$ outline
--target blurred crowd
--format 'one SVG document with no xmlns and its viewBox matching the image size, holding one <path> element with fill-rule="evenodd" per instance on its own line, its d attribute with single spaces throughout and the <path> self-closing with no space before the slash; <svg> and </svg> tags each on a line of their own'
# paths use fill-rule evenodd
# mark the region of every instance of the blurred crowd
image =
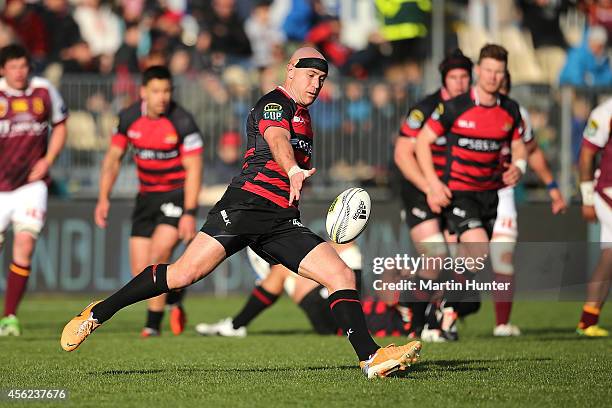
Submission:
<svg viewBox="0 0 612 408">
<path fill-rule="evenodd" d="M 148 66 L 165 63 L 176 77 L 177 99 L 193 112 L 209 141 L 208 153 L 219 168 L 209 173 L 224 173 L 224 162 L 239 161 L 226 150 L 243 148 L 243 122 L 253 100 L 281 82 L 287 58 L 295 48 L 305 43 L 318 47 L 331 63 L 331 73 L 317 103 L 311 108 L 318 134 L 323 134 L 316 159 L 329 172 L 321 179 L 331 182 L 360 180 L 364 183 L 387 184 L 392 144 L 407 106 L 423 94 L 427 60 L 432 54 L 432 16 L 435 0 L 0 0 L 0 46 L 13 42 L 23 43 L 32 54 L 35 72 L 44 75 L 58 85 L 72 113 L 69 125 L 69 149 L 85 151 L 104 150 L 118 111 L 138 98 L 138 73 Z M 612 0 L 445 0 L 444 6 L 445 49 L 461 47 L 467 55 L 475 59 L 477 51 L 485 42 L 499 42 L 510 51 L 510 69 L 515 83 L 537 84 L 546 87 L 539 97 L 525 96 L 541 144 L 555 163 L 557 130 L 552 112 L 556 102 L 546 95 L 559 84 L 593 87 L 612 87 L 609 59 L 612 30 Z M 578 105 L 573 112 L 577 119 L 582 111 Z"/>
</svg>

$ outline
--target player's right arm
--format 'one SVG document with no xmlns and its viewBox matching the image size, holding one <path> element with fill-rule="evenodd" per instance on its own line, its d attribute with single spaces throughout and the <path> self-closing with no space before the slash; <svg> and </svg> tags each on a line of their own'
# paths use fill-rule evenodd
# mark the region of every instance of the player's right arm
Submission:
<svg viewBox="0 0 612 408">
<path fill-rule="evenodd" d="M 420 190 L 426 193 L 429 188 L 426 180 L 418 165 L 415 153 L 415 145 L 416 139 L 402 136 L 400 135 L 396 141 L 394 153 L 394 160 L 404 177 L 413 184 Z"/>
<path fill-rule="evenodd" d="M 121 164 L 121 160 L 125 152 L 125 148 L 112 144 L 111 144 L 103 160 L 100 176 L 100 183 L 98 199 L 94 215 L 95 222 L 98 227 L 103 228 L 107 227 L 107 219 L 110 206 L 110 195 L 114 184 L 120 171 Z"/>
<path fill-rule="evenodd" d="M 440 213 L 443 207 L 449 206 L 452 195 L 450 190 L 438 177 L 436 173 L 430 146 L 434 143 L 438 136 L 430 126 L 426 124 L 418 135 L 416 145 L 416 157 L 427 184 L 425 192 L 427 196 L 427 202 L 431 209 L 435 213 Z"/>
<path fill-rule="evenodd" d="M 583 141 L 579 159 L 579 165 L 580 187 L 582 198 L 582 210 L 583 218 L 592 222 L 596 221 L 596 216 L 594 208 L 594 165 L 595 159 L 600 150 L 605 147 L 608 142 L 610 135 L 610 112 L 605 107 L 600 105 L 591 113 L 586 127 L 583 133 Z"/>
<path fill-rule="evenodd" d="M 273 126 L 266 129 L 263 136 L 269 146 L 275 161 L 288 175 L 290 185 L 289 204 L 300 199 L 300 192 L 302 188 L 304 180 L 314 174 L 317 169 L 304 170 L 299 167 L 296 162 L 294 156 L 294 152 L 289 140 L 291 136 L 289 131 L 281 127 Z"/>
</svg>

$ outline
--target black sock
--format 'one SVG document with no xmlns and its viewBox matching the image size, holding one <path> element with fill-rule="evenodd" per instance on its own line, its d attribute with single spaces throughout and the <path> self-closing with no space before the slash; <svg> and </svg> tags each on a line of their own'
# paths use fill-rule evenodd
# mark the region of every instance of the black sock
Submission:
<svg viewBox="0 0 612 408">
<path fill-rule="evenodd" d="M 233 324 L 234 329 L 246 326 L 265 309 L 270 306 L 277 300 L 279 296 L 266 291 L 262 286 L 255 286 L 248 301 L 239 314 L 234 317 Z"/>
<path fill-rule="evenodd" d="M 148 310 L 147 313 L 147 321 L 145 327 L 159 331 L 160 329 L 161 321 L 164 315 L 164 311 L 154 311 Z"/>
<path fill-rule="evenodd" d="M 330 294 L 328 300 L 332 314 L 338 325 L 347 336 L 357 355 L 360 361 L 365 361 L 380 348 L 374 341 L 370 335 L 367 327 L 365 318 L 359 298 L 356 290 L 346 289 L 342 289 Z"/>
<path fill-rule="evenodd" d="M 160 295 L 169 291 L 166 278 L 167 264 L 155 264 L 146 268 L 118 291 L 92 308 L 93 317 L 97 319 L 98 323 L 102 323 L 111 318 L 116 312 L 125 307 L 140 301 Z"/>
<path fill-rule="evenodd" d="M 313 328 L 317 334 L 337 334 L 338 330 L 338 327 L 331 313 L 327 299 L 321 296 L 321 290 L 325 288 L 321 284 L 304 296 L 298 305 L 304 312 L 309 320 Z"/>
<path fill-rule="evenodd" d="M 171 306 L 180 306 L 184 297 L 186 292 L 186 288 L 183 289 L 175 290 L 170 291 L 167 296 L 166 299 L 166 305 Z"/>
</svg>

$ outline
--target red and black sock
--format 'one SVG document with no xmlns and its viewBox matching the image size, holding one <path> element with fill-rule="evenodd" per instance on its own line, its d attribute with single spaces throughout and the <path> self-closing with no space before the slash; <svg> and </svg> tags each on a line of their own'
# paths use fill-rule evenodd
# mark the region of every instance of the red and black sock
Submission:
<svg viewBox="0 0 612 408">
<path fill-rule="evenodd" d="M 279 295 L 272 294 L 260 286 L 255 286 L 246 304 L 240 312 L 233 319 L 233 325 L 234 329 L 247 326 L 251 321 L 267 308 L 269 307 L 278 299 Z"/>
<path fill-rule="evenodd" d="M 599 319 L 600 309 L 592 306 L 584 305 L 578 328 L 583 330 L 589 327 L 597 324 Z"/>
<path fill-rule="evenodd" d="M 22 298 L 26 290 L 27 284 L 31 269 L 31 267 L 19 265 L 14 262 L 10 264 L 7 278 L 5 298 L 5 305 L 4 316 L 12 315 L 16 315 L 17 309 Z"/>
<path fill-rule="evenodd" d="M 102 323 L 109 319 L 119 310 L 132 304 L 160 295 L 169 291 L 166 278 L 167 264 L 155 264 L 146 268 L 118 291 L 92 308 L 93 317 L 97 319 L 98 323 Z"/>
<path fill-rule="evenodd" d="M 368 330 L 361 303 L 356 290 L 346 289 L 333 292 L 329 295 L 328 300 L 332 314 L 338 325 L 347 336 L 357 355 L 360 361 L 365 361 L 381 347 L 372 339 Z"/>
<path fill-rule="evenodd" d="M 498 283 L 502 283 L 509 284 L 507 290 L 496 291 L 492 293 L 495 307 L 496 325 L 505 324 L 509 323 L 513 302 L 513 297 L 514 275 L 507 275 L 495 273 L 495 281 Z"/>
</svg>

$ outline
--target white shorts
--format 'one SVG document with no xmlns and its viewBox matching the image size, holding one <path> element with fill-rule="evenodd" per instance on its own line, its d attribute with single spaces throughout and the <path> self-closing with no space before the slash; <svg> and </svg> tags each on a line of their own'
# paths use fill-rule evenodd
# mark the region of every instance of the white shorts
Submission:
<svg viewBox="0 0 612 408">
<path fill-rule="evenodd" d="M 493 235 L 503 235 L 515 238 L 516 239 L 518 234 L 517 219 L 517 214 L 514 196 L 514 187 L 506 187 L 497 191 L 499 200 L 497 208 L 497 215 L 493 230 Z"/>
<path fill-rule="evenodd" d="M 600 236 L 601 248 L 605 249 L 612 248 L 612 209 L 608 203 L 601 196 L 599 192 L 594 193 L 594 205 L 595 211 L 601 227 Z"/>
<path fill-rule="evenodd" d="M 44 225 L 47 206 L 48 189 L 45 181 L 37 181 L 20 187 L 15 190 L 8 192 L 0 192 L 0 235 L 6 231 L 11 223 L 15 232 L 28 232 L 37 237 Z"/>
</svg>

